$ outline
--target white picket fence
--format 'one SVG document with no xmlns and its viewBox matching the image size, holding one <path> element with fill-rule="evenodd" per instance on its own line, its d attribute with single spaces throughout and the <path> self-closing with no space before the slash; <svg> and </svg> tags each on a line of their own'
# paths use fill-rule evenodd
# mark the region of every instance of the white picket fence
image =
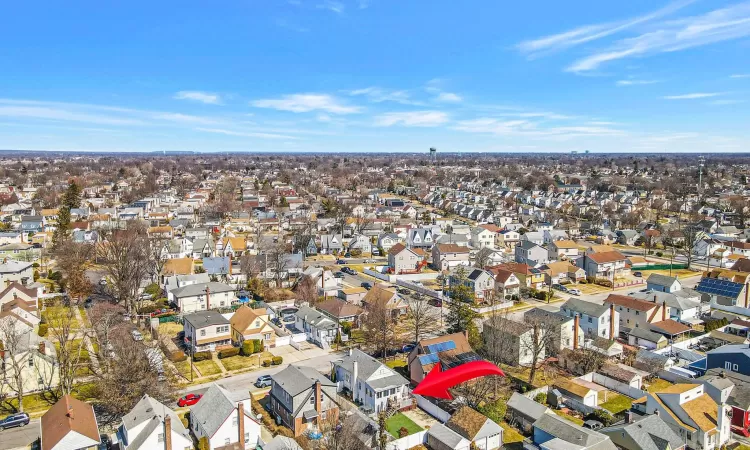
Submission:
<svg viewBox="0 0 750 450">
<path fill-rule="evenodd" d="M 396 285 L 404 288 L 409 289 L 428 296 L 434 298 L 442 300 L 443 298 L 443 293 L 425 287 L 409 281 L 400 279 L 396 281 Z"/>
<path fill-rule="evenodd" d="M 376 271 L 369 269 L 364 269 L 363 271 L 364 273 L 373 277 L 381 280 L 390 282 L 390 276 L 386 274 L 382 274 Z"/>
<path fill-rule="evenodd" d="M 611 378 L 601 374 L 596 373 L 592 373 L 592 381 L 609 389 L 625 395 L 632 398 L 637 399 L 646 396 L 646 391 L 636 388 Z"/>
<path fill-rule="evenodd" d="M 416 433 L 391 441 L 386 444 L 386 450 L 407 450 L 422 444 L 425 442 L 426 438 L 427 430 L 423 430 Z"/>
</svg>

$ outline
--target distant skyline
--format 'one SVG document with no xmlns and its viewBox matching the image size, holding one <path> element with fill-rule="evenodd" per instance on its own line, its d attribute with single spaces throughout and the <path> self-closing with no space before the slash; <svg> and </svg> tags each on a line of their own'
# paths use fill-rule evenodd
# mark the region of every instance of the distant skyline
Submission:
<svg viewBox="0 0 750 450">
<path fill-rule="evenodd" d="M 279 0 L 216 2 L 178 1 L 111 3 L 73 0 L 68 2 L 12 2 L 4 6 L 0 27 L 0 149 L 124 152 L 183 151 L 216 152 L 427 152 L 430 146 L 441 152 L 626 152 L 645 154 L 664 152 L 749 152 L 750 143 L 750 1 L 699 0 L 604 2 L 597 0 L 559 2 L 550 0 L 514 4 L 496 1 Z"/>
</svg>

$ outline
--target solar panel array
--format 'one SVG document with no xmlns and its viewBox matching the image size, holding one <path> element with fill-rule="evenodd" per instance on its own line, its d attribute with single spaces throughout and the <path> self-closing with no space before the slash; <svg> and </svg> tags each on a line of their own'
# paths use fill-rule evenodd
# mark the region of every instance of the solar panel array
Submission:
<svg viewBox="0 0 750 450">
<path fill-rule="evenodd" d="M 733 298 L 736 298 L 742 290 L 744 286 L 743 284 L 714 278 L 703 278 L 696 287 L 695 289 L 699 292 L 711 295 L 715 295 Z"/>
<path fill-rule="evenodd" d="M 477 354 L 473 352 L 468 352 L 452 356 L 449 361 L 445 361 L 444 365 L 446 369 L 455 367 L 469 362 L 482 360 L 482 358 Z"/>
<path fill-rule="evenodd" d="M 427 354 L 419 356 L 419 358 L 421 365 L 426 365 L 438 363 L 439 359 L 438 354 L 434 353 L 432 354 Z"/>
<path fill-rule="evenodd" d="M 428 353 L 437 353 L 445 351 L 456 349 L 456 345 L 454 341 L 447 341 L 439 343 L 426 346 Z"/>
</svg>

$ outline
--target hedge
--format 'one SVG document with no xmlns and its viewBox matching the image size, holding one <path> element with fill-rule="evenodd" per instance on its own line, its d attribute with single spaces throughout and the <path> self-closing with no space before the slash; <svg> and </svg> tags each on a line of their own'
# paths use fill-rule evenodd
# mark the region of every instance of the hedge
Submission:
<svg viewBox="0 0 750 450">
<path fill-rule="evenodd" d="M 38 328 L 38 335 L 42 337 L 43 337 L 47 336 L 48 332 L 48 324 L 44 323 L 40 323 L 39 327 Z"/>
<path fill-rule="evenodd" d="M 705 321 L 704 325 L 704 329 L 707 333 L 708 332 L 715 330 L 724 326 L 728 325 L 729 321 L 725 318 L 720 318 L 722 319 L 717 319 L 709 320 Z"/>
<path fill-rule="evenodd" d="M 200 351 L 202 352 L 197 352 L 193 354 L 193 361 L 197 362 L 205 360 L 212 359 L 212 355 L 210 351 Z"/>
<path fill-rule="evenodd" d="M 183 351 L 177 350 L 170 353 L 169 352 L 169 357 L 170 361 L 177 363 L 178 362 L 182 362 L 187 360 L 187 356 L 186 355 Z"/>
<path fill-rule="evenodd" d="M 263 342 L 259 339 L 252 340 L 254 347 L 253 353 L 258 353 L 263 351 L 264 349 Z"/>
<path fill-rule="evenodd" d="M 605 287 L 611 288 L 613 285 L 612 281 L 605 279 L 597 279 L 595 282 L 595 284 Z"/>
<path fill-rule="evenodd" d="M 260 414 L 263 425 L 274 435 L 277 431 L 278 427 L 275 422 L 275 421 L 270 415 L 268 411 L 264 409 L 260 403 L 253 397 L 251 397 L 251 407 L 255 414 Z"/>
<path fill-rule="evenodd" d="M 269 360 L 263 360 L 262 362 L 262 366 L 265 367 L 269 367 L 271 365 L 271 361 Z"/>
<path fill-rule="evenodd" d="M 232 348 L 225 349 L 219 351 L 217 356 L 220 359 L 231 357 L 239 355 L 240 351 L 240 348 L 234 347 Z"/>
<path fill-rule="evenodd" d="M 242 356 L 249 356 L 253 354 L 254 350 L 254 345 L 252 341 L 244 341 L 242 344 L 241 348 L 241 352 Z"/>
<path fill-rule="evenodd" d="M 271 360 L 272 365 L 278 365 L 282 364 L 283 360 L 284 359 L 280 356 L 273 356 Z"/>
</svg>

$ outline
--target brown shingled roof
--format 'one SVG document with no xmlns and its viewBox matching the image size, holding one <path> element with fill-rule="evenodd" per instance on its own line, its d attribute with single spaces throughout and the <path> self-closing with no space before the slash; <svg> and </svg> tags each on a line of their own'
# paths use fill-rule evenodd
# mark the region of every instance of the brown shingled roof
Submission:
<svg viewBox="0 0 750 450">
<path fill-rule="evenodd" d="M 641 311 L 648 311 L 660 305 L 650 302 L 623 295 L 614 294 L 610 294 L 607 298 L 604 303 L 611 303 L 620 306 Z"/>
<path fill-rule="evenodd" d="M 96 442 L 100 440 L 99 432 L 97 423 L 92 406 L 69 395 L 65 395 L 42 416 L 41 421 L 41 450 L 49 450 L 54 447 L 71 432 L 75 432 Z"/>
<path fill-rule="evenodd" d="M 589 258 L 598 264 L 602 264 L 625 260 L 627 258 L 618 251 L 607 251 L 609 252 L 593 253 L 589 254 L 588 257 Z"/>
<path fill-rule="evenodd" d="M 487 417 L 472 408 L 468 406 L 463 406 L 457 411 L 456 411 L 446 423 L 447 427 L 469 440 L 474 440 L 474 438 L 488 419 Z"/>
</svg>

